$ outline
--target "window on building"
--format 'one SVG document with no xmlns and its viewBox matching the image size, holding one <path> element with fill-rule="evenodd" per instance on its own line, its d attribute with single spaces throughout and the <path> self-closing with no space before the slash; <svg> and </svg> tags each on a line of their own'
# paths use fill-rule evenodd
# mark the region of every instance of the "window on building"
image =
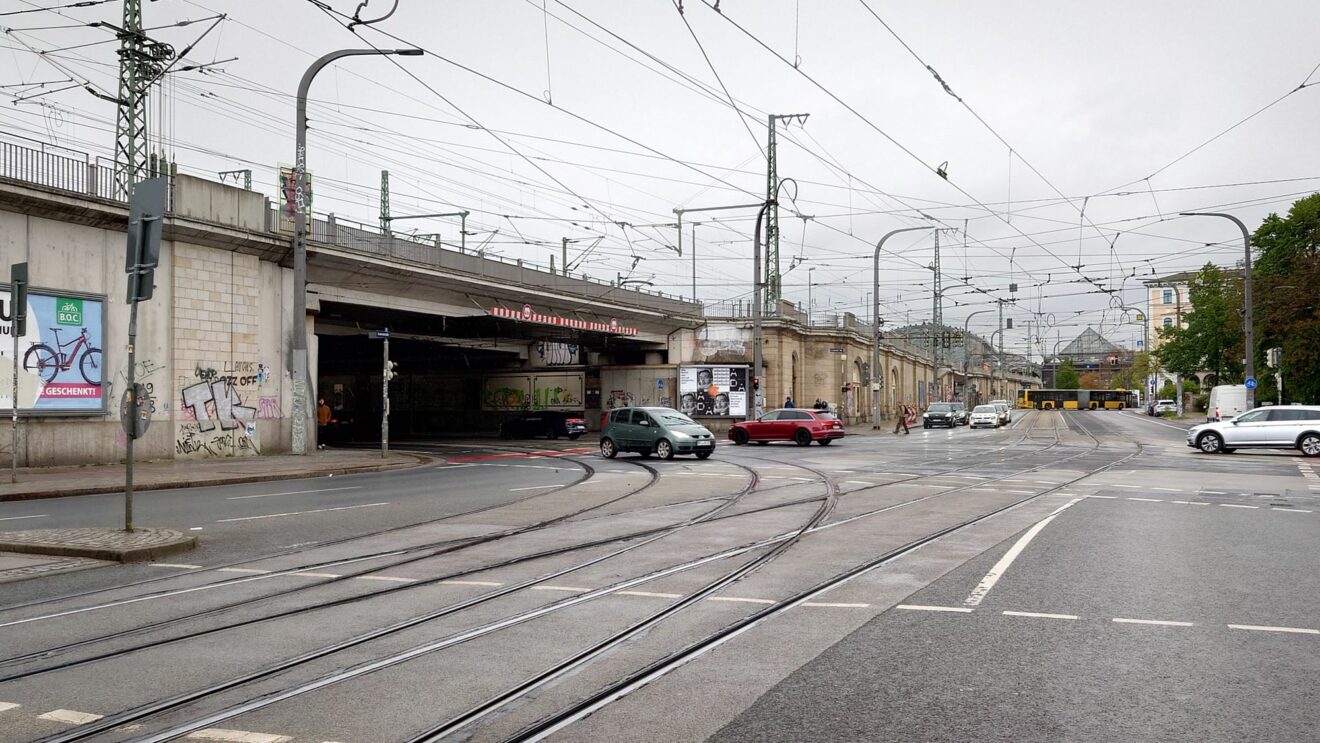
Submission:
<svg viewBox="0 0 1320 743">
<path fill-rule="evenodd" d="M 1162 295 L 1162 303 L 1166 305 L 1174 304 L 1175 300 L 1174 294 L 1174 290 L 1170 289 L 1164 289 Z"/>
<path fill-rule="evenodd" d="M 1172 327 L 1174 323 L 1174 319 L 1170 316 L 1163 317 L 1163 327 L 1168 328 Z"/>
</svg>

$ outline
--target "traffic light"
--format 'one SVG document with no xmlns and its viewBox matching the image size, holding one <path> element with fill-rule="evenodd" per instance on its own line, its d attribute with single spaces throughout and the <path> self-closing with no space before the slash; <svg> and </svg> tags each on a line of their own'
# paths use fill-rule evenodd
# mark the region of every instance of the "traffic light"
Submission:
<svg viewBox="0 0 1320 743">
<path fill-rule="evenodd" d="M 386 381 L 392 381 L 398 374 L 398 361 L 389 361 L 385 371 L 385 377 Z"/>
<path fill-rule="evenodd" d="M 28 266 L 27 262 L 11 264 L 11 296 L 12 306 L 11 313 L 14 337 L 26 336 L 27 308 Z"/>
<path fill-rule="evenodd" d="M 753 377 L 752 384 L 753 390 L 759 390 L 759 377 Z"/>
</svg>

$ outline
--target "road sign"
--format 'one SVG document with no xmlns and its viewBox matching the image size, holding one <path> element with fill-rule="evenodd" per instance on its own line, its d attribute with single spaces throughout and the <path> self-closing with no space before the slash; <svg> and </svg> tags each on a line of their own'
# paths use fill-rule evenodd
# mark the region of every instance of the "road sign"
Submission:
<svg viewBox="0 0 1320 743">
<path fill-rule="evenodd" d="M 1248 377 L 1245 382 L 1245 387 L 1249 390 L 1255 390 L 1258 385 L 1256 378 L 1252 377 Z"/>
<path fill-rule="evenodd" d="M 145 434 L 149 427 L 155 408 L 155 403 L 145 385 L 136 382 L 133 387 L 126 388 L 121 400 L 120 413 L 120 422 L 125 432 L 130 438 L 139 439 Z"/>
<path fill-rule="evenodd" d="M 159 257 L 163 218 L 167 208 L 168 178 L 158 177 L 141 181 L 134 185 L 130 201 L 125 269 L 129 276 L 127 301 L 131 303 L 152 299 L 154 287 L 154 270 L 159 262 Z"/>
<path fill-rule="evenodd" d="M 372 332 L 371 337 L 377 339 L 385 339 L 390 337 L 390 332 L 388 328 L 384 328 Z"/>
<path fill-rule="evenodd" d="M 834 347 L 830 349 L 830 353 L 838 353 L 840 354 L 845 353 L 845 349 L 841 347 Z"/>
</svg>

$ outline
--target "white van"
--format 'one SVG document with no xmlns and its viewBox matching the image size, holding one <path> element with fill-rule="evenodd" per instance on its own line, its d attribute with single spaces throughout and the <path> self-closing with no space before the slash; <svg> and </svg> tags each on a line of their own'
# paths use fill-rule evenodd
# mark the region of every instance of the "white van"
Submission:
<svg viewBox="0 0 1320 743">
<path fill-rule="evenodd" d="M 1216 385 L 1210 392 L 1206 413 L 1207 422 L 1231 419 L 1248 411 L 1247 402 L 1247 391 L 1245 385 Z"/>
</svg>

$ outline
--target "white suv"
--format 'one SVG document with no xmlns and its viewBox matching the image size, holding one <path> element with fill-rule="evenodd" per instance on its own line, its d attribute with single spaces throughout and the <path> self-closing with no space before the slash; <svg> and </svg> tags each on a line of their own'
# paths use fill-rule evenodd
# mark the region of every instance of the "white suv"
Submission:
<svg viewBox="0 0 1320 743">
<path fill-rule="evenodd" d="M 1188 430 L 1187 445 L 1206 453 L 1230 453 L 1239 448 L 1276 448 L 1299 449 L 1305 456 L 1320 457 L 1320 406 L 1289 405 L 1257 408 L 1231 419 L 1194 426 Z"/>
</svg>

